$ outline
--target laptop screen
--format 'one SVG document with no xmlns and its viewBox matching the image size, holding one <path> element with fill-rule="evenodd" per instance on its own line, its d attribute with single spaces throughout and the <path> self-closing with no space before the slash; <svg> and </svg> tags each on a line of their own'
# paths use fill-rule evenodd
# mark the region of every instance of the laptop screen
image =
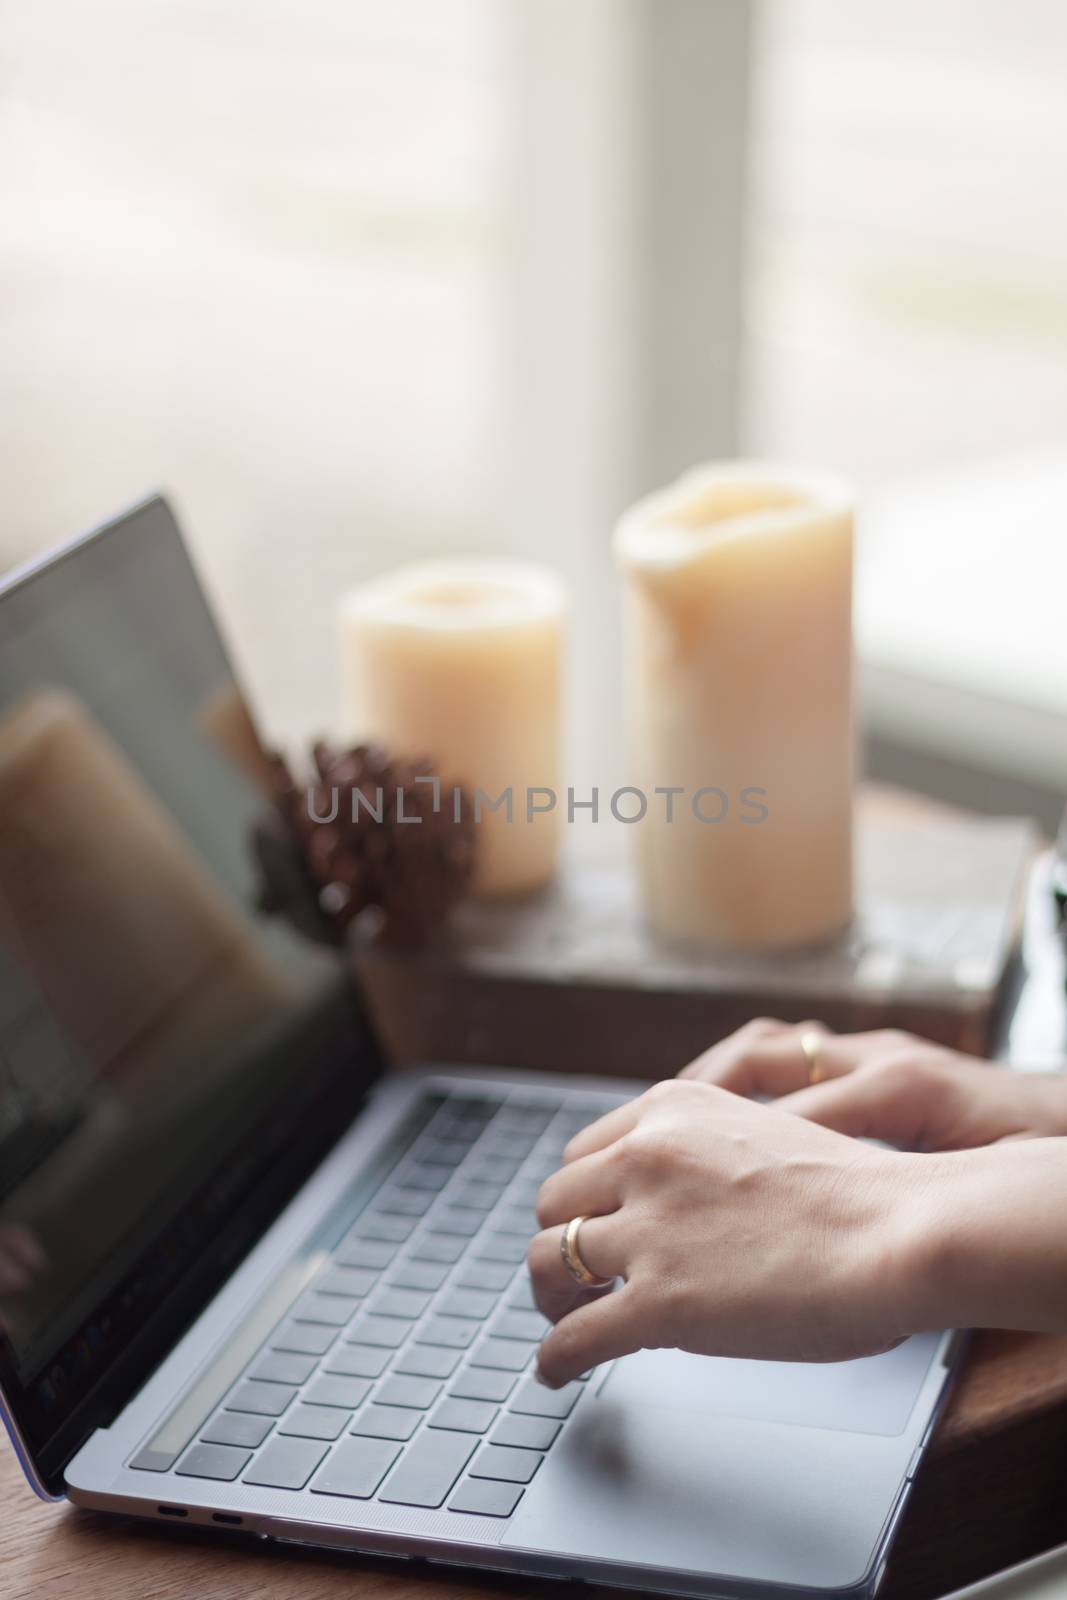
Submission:
<svg viewBox="0 0 1067 1600">
<path fill-rule="evenodd" d="M 284 917 L 261 912 L 263 836 L 273 817 L 258 741 L 169 509 L 156 498 L 0 591 L 0 1386 L 23 1447 L 51 1489 L 59 1485 L 62 1462 L 149 1369 L 349 1121 L 380 1060 L 338 956 L 298 933 Z"/>
</svg>

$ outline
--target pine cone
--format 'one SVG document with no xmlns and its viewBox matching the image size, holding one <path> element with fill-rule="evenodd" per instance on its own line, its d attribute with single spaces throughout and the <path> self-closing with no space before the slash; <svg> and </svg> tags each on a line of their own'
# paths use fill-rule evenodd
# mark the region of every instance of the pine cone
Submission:
<svg viewBox="0 0 1067 1600">
<path fill-rule="evenodd" d="M 299 786 L 285 761 L 278 754 L 270 758 L 278 825 L 258 828 L 255 844 L 268 886 L 261 903 L 265 909 L 286 911 L 303 932 L 340 944 L 354 918 L 372 906 L 382 913 L 381 938 L 393 943 L 420 943 L 434 931 L 467 890 L 474 868 L 475 836 L 470 797 L 462 791 L 456 809 L 451 784 L 440 784 L 438 807 L 434 784 L 420 780 L 435 774 L 432 762 L 395 759 L 381 746 L 366 745 L 340 751 L 321 741 L 313 747 L 314 772 L 308 785 Z"/>
</svg>

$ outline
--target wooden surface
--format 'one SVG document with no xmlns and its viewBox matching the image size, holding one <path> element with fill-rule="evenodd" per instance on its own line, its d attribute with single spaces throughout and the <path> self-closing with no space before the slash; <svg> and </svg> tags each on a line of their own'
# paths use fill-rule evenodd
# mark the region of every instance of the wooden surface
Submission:
<svg viewBox="0 0 1067 1600">
<path fill-rule="evenodd" d="M 1067 1539 L 1067 1337 L 986 1334 L 978 1336 L 919 1476 L 879 1600 L 926 1600 Z M 448 1571 L 425 1566 L 268 1546 L 258 1540 L 101 1516 L 40 1502 L 30 1493 L 6 1438 L 0 1445 L 0 1595 L 5 1600 L 258 1600 L 456 1600 L 466 1596 L 538 1600 L 579 1600 L 580 1586 Z"/>
<path fill-rule="evenodd" d="M 857 915 L 840 939 L 800 952 L 755 954 L 685 950 L 654 939 L 644 921 L 632 862 L 624 855 L 566 861 L 554 885 L 526 900 L 471 902 L 460 908 L 442 939 L 415 953 L 357 941 L 352 954 L 392 1057 L 404 1063 L 432 1059 L 651 1078 L 671 1075 L 703 1049 L 758 1014 L 796 1021 L 816 1017 L 839 1032 L 898 1026 L 971 1053 L 986 1053 L 1018 929 L 1027 870 L 1035 854 L 1037 832 L 1023 820 L 982 818 L 867 787 L 857 807 Z"/>
</svg>

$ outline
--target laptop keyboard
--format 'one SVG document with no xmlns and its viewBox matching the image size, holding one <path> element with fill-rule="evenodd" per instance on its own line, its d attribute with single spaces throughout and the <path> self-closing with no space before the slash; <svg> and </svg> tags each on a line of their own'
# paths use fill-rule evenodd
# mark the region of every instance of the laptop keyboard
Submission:
<svg viewBox="0 0 1067 1600">
<path fill-rule="evenodd" d="M 582 1394 L 586 1377 L 556 1392 L 541 1387 L 532 1376 L 533 1355 L 548 1325 L 535 1306 L 524 1261 L 537 1226 L 533 1206 L 542 1180 L 559 1166 L 565 1144 L 574 1133 L 617 1103 L 617 1097 L 552 1099 L 455 1095 L 445 1100 L 266 1342 L 174 1468 L 182 1476 L 414 1507 L 440 1508 L 497 1519 L 511 1517 Z"/>
</svg>

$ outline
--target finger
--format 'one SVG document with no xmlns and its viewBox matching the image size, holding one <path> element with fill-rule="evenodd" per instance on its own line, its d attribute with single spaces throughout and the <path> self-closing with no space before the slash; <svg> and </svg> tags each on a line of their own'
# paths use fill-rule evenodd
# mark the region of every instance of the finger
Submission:
<svg viewBox="0 0 1067 1600">
<path fill-rule="evenodd" d="M 610 1159 L 610 1147 L 572 1161 L 545 1180 L 539 1192 L 536 1207 L 537 1218 L 542 1228 L 564 1223 L 579 1215 L 602 1216 L 618 1209 L 621 1202 L 617 1168 Z"/>
<path fill-rule="evenodd" d="M 724 1039 L 717 1042 L 679 1072 L 678 1077 L 720 1084 L 732 1071 L 735 1063 L 743 1058 L 763 1041 L 768 1041 L 789 1031 L 790 1025 L 779 1020 L 761 1017 L 753 1019 Z"/>
<path fill-rule="evenodd" d="M 801 1022 L 784 1033 L 754 1043 L 745 1054 L 718 1063 L 710 1076 L 702 1072 L 690 1074 L 706 1083 L 714 1083 L 734 1094 L 767 1094 L 773 1099 L 807 1087 L 816 1068 L 820 1078 L 841 1078 L 860 1067 L 870 1047 L 864 1034 L 832 1034 L 819 1022 Z M 800 1043 L 801 1037 L 814 1031 L 819 1039 L 813 1061 Z"/>
<path fill-rule="evenodd" d="M 579 1306 L 557 1324 L 541 1343 L 537 1359 L 537 1377 L 549 1388 L 558 1388 L 604 1362 L 643 1348 L 629 1289 L 623 1288 Z"/>
<path fill-rule="evenodd" d="M 555 1322 L 576 1304 L 587 1299 L 592 1291 L 579 1285 L 567 1270 L 561 1255 L 562 1226 L 555 1226 L 536 1235 L 529 1248 L 528 1263 L 534 1298 L 543 1314 Z M 613 1218 L 590 1217 L 582 1226 L 579 1235 L 579 1252 L 587 1268 L 598 1277 L 611 1280 L 624 1275 L 626 1268 L 625 1256 L 621 1248 L 617 1223 Z"/>
<path fill-rule="evenodd" d="M 639 1118 L 642 1095 L 612 1110 L 572 1137 L 564 1149 L 563 1159 L 566 1164 L 591 1154 L 612 1144 L 635 1126 Z"/>
<path fill-rule="evenodd" d="M 778 1108 L 844 1134 L 859 1138 L 870 1137 L 901 1145 L 914 1145 L 921 1141 L 927 1118 L 927 1109 L 923 1096 L 915 1093 L 913 1081 L 902 1074 L 862 1070 L 847 1076 L 805 1088 L 782 1098 L 778 1103 Z"/>
</svg>

